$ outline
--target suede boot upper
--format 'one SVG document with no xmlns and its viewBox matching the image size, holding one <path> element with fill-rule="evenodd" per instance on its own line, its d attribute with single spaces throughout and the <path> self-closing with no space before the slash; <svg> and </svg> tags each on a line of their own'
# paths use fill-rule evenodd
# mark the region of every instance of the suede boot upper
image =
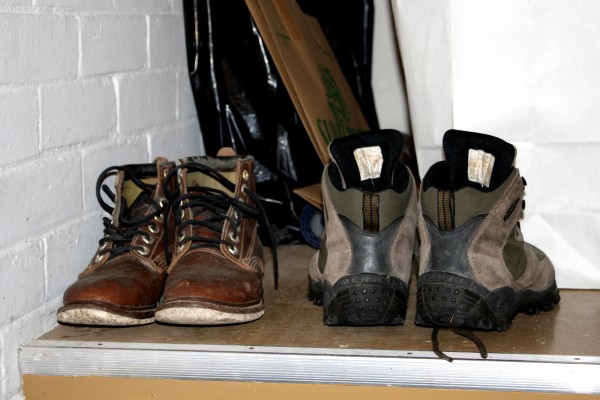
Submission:
<svg viewBox="0 0 600 400">
<path fill-rule="evenodd" d="M 327 311 L 333 302 L 339 302 L 340 293 L 349 289 L 350 297 L 362 294 L 381 292 L 382 296 L 354 298 L 355 309 L 348 313 L 355 313 L 358 317 L 345 323 L 354 324 L 400 323 L 403 317 L 385 315 L 386 308 L 379 306 L 380 314 L 367 312 L 373 303 L 388 301 L 396 290 L 404 292 L 401 297 L 406 297 L 412 268 L 412 261 L 418 208 L 414 178 L 408 169 L 400 160 L 403 141 L 400 133 L 389 130 L 352 135 L 332 142 L 329 149 L 333 162 L 325 166 L 322 178 L 322 190 L 325 218 L 325 228 L 320 248 L 311 261 L 309 269 L 310 281 L 323 292 L 323 305 Z M 338 324 L 340 319 L 330 317 L 329 322 L 325 323 Z M 361 308 L 365 302 L 368 308 Z"/>
<path fill-rule="evenodd" d="M 459 326 L 464 317 L 466 297 L 463 291 L 467 286 L 473 302 L 467 307 L 484 307 L 475 303 L 479 297 L 498 321 L 488 320 L 475 322 L 471 328 L 489 328 L 493 325 L 501 330 L 506 328 L 522 303 L 542 301 L 545 296 L 553 294 L 556 287 L 554 269 L 549 259 L 537 248 L 524 242 L 519 223 L 523 213 L 525 181 L 514 166 L 515 150 L 513 146 L 497 138 L 487 135 L 453 130 L 447 132 L 444 138 L 446 160 L 433 165 L 424 177 L 420 195 L 422 214 L 419 218 L 420 257 L 419 280 L 421 284 L 418 301 L 418 319 L 423 318 L 434 324 Z M 456 296 L 429 294 L 429 290 L 443 290 Z"/>
</svg>

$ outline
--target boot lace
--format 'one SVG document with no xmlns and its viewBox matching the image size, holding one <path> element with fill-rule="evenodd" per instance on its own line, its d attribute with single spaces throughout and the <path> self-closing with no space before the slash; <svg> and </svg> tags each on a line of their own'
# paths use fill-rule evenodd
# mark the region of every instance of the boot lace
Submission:
<svg viewBox="0 0 600 400">
<path fill-rule="evenodd" d="M 471 331 L 465 329 L 455 328 L 442 328 L 442 329 L 450 331 L 466 338 L 470 340 L 475 343 L 478 348 L 480 355 L 483 359 L 486 359 L 488 355 L 487 350 L 482 340 Z M 432 332 L 432 336 L 431 336 L 433 348 L 433 352 L 441 359 L 451 362 L 455 359 L 447 355 L 441 350 L 439 346 L 438 335 L 440 329 L 439 327 L 435 327 Z"/>
<path fill-rule="evenodd" d="M 152 197 L 155 187 L 140 180 L 129 168 L 122 166 L 114 166 L 106 169 L 99 176 L 96 186 L 96 197 L 103 210 L 112 215 L 116 207 L 116 194 L 103 182 L 108 178 L 115 175 L 120 171 L 125 172 L 125 179 L 129 180 L 142 190 L 134 203 L 128 208 L 124 197 L 120 198 L 119 214 L 117 218 L 118 224 L 114 224 L 111 218 L 103 217 L 104 235 L 99 241 L 100 249 L 97 254 L 97 261 L 108 253 L 110 258 L 135 250 L 143 255 L 147 255 L 149 251 L 146 246 L 130 244 L 136 235 L 142 235 L 148 244 L 152 239 L 148 233 L 139 229 L 149 224 L 151 231 L 157 229 L 153 219 L 165 214 L 167 206 L 166 202 L 156 202 Z M 154 211 L 144 213 L 141 217 L 133 215 L 133 207 L 143 207 L 150 206 Z M 112 201 L 114 207 L 103 200 L 102 191 Z M 113 243 L 112 247 L 108 247 L 109 243 Z"/>
<path fill-rule="evenodd" d="M 182 194 L 178 191 L 173 192 L 169 190 L 170 181 L 175 178 L 181 169 L 186 169 L 193 172 L 200 172 L 215 180 L 231 192 L 235 191 L 235 185 L 216 170 L 200 163 L 190 162 L 179 165 L 167 175 L 164 185 L 164 192 L 170 203 L 175 217 L 175 222 L 180 232 L 188 226 L 192 225 L 192 232 L 202 232 L 201 228 L 207 228 L 216 235 L 198 234 L 178 238 L 178 246 L 183 247 L 186 243 L 191 242 L 191 249 L 211 247 L 217 248 L 224 243 L 234 255 L 238 238 L 235 233 L 222 240 L 223 227 L 226 220 L 233 228 L 236 233 L 244 218 L 248 217 L 258 219 L 262 218 L 268 230 L 272 244 L 274 281 L 276 290 L 278 285 L 278 264 L 274 234 L 266 213 L 262 204 L 262 198 L 245 187 L 244 191 L 256 205 L 256 207 L 235 198 L 223 191 L 215 188 L 204 186 L 194 186 L 188 187 L 188 193 Z M 170 263 L 172 256 L 171 252 L 167 249 L 167 262 Z M 227 215 L 230 206 L 235 210 L 232 217 Z M 164 241 L 168 243 L 167 234 Z"/>
</svg>

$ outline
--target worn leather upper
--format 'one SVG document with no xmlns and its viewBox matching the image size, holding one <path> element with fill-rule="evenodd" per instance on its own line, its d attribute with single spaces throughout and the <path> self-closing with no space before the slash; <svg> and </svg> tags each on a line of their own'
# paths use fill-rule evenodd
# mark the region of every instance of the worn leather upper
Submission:
<svg viewBox="0 0 600 400">
<path fill-rule="evenodd" d="M 232 206 L 227 211 L 228 217 L 241 222 L 237 230 L 229 221 L 218 223 L 221 231 L 208 227 L 189 224 L 176 232 L 178 240 L 187 237 L 201 237 L 219 239 L 222 243 L 215 245 L 198 245 L 188 241 L 177 246 L 173 260 L 169 269 L 169 277 L 166 283 L 161 304 L 166 305 L 175 302 L 193 301 L 239 306 L 257 303 L 262 300 L 264 268 L 262 246 L 257 234 L 257 218 L 245 217 Z M 229 177 L 235 185 L 235 190 L 229 194 L 239 201 L 254 206 L 254 202 L 249 197 L 246 190 L 255 191 L 253 168 L 254 162 L 252 157 L 235 157 L 229 161 L 213 160 L 209 158 L 199 158 L 184 160 L 210 164 L 217 161 L 216 170 Z M 181 216 L 185 219 L 192 218 L 198 222 L 215 215 L 210 211 L 199 212 L 199 208 L 187 207 Z M 193 183 L 188 177 L 190 171 L 181 169 L 181 188 L 183 196 L 190 191 L 188 184 Z M 205 185 L 215 184 L 208 180 Z"/>
<path fill-rule="evenodd" d="M 135 235 L 131 241 L 122 245 L 143 247 L 143 249 L 132 249 L 121 254 L 101 253 L 101 249 L 111 249 L 119 244 L 111 242 L 101 245 L 88 266 L 65 292 L 63 298 L 65 306 L 76 304 L 90 304 L 103 305 L 109 309 L 113 308 L 125 314 L 129 311 L 134 311 L 139 308 L 153 308 L 159 300 L 166 277 L 166 263 L 163 237 L 166 228 L 174 233 L 174 224 L 172 218 L 166 220 L 170 221 L 168 229 L 164 226 L 165 214 L 152 218 L 151 223 L 140 227 L 139 231 L 147 233 Z M 155 163 L 156 172 L 154 190 L 152 197 L 156 203 L 165 203 L 162 180 L 175 165 L 159 158 Z M 121 227 L 124 223 L 120 219 L 123 190 L 127 177 L 122 170 L 117 176 L 115 183 L 116 189 L 115 207 L 112 217 L 112 223 L 117 227 Z M 141 218 L 156 211 L 151 205 L 143 203 L 138 205 L 128 214 L 129 218 Z"/>
</svg>

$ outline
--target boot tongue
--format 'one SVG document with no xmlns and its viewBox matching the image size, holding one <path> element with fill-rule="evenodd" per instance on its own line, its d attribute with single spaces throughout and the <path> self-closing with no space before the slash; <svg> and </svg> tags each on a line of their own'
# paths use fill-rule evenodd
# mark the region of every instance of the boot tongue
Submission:
<svg viewBox="0 0 600 400">
<path fill-rule="evenodd" d="M 501 185 L 513 170 L 513 164 L 516 153 L 514 146 L 494 136 L 458 130 L 448 130 L 444 136 L 443 145 L 447 163 L 450 168 L 451 187 L 457 188 L 466 186 L 493 189 Z"/>
<path fill-rule="evenodd" d="M 189 157 L 181 160 L 184 163 L 195 163 L 202 164 L 207 167 L 222 175 L 234 185 L 237 185 L 238 178 L 237 169 L 237 165 L 239 158 L 233 148 L 225 147 L 219 150 L 216 157 L 202 156 Z M 192 167 L 187 169 L 185 177 L 187 187 L 206 187 L 220 190 L 232 195 L 234 194 L 219 182 L 208 174 L 200 170 L 196 170 Z"/>
<path fill-rule="evenodd" d="M 401 155 L 403 144 L 403 138 L 400 132 L 393 130 L 379 130 L 381 131 L 368 132 L 355 134 L 333 140 L 329 146 L 329 153 L 342 175 L 346 188 L 355 188 L 366 191 L 377 192 L 389 188 L 392 183 L 392 175 L 395 167 Z"/>
<path fill-rule="evenodd" d="M 133 201 L 130 206 L 129 203 L 123 212 L 123 216 L 129 221 L 135 220 L 139 220 L 146 216 L 150 212 L 152 212 L 150 204 L 143 199 L 151 197 L 151 194 L 147 192 L 141 192 Z"/>
<path fill-rule="evenodd" d="M 142 182 L 149 187 L 141 187 L 134 181 L 125 175 L 121 189 L 121 195 L 125 202 L 125 208 L 122 215 L 131 221 L 142 218 L 150 211 L 151 205 L 144 199 L 153 196 L 153 191 L 157 183 L 157 172 L 155 164 L 145 164 L 139 165 L 128 166 L 129 170 Z"/>
<path fill-rule="evenodd" d="M 195 194 L 189 201 L 202 201 L 191 208 L 194 221 L 210 221 L 209 226 L 201 225 L 193 227 L 193 236 L 214 239 L 214 243 L 208 240 L 208 244 L 200 247 L 219 247 L 218 242 L 222 235 L 221 228 L 224 223 L 223 216 L 227 214 L 230 205 L 223 199 L 222 195 L 211 193 L 211 188 L 224 192 L 226 196 L 234 196 L 233 192 L 207 172 L 191 166 L 185 170 L 184 176 L 188 194 Z M 211 172 L 219 174 L 236 186 L 239 180 L 238 165 L 239 158 L 232 148 L 223 148 L 218 152 L 217 157 L 200 156 L 187 158 L 184 162 L 201 164 L 210 168 Z"/>
</svg>

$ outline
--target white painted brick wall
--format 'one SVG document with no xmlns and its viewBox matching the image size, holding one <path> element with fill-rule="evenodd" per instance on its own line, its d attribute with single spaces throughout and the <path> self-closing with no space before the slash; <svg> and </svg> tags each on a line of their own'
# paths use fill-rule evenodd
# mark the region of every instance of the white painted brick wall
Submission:
<svg viewBox="0 0 600 400">
<path fill-rule="evenodd" d="M 112 15 L 100 15 L 102 16 L 85 17 L 80 19 L 81 33 L 81 75 L 100 74 L 143 69 L 147 63 L 146 20 L 143 16 L 137 15 L 116 16 Z"/>
<path fill-rule="evenodd" d="M 91 146 L 87 148 L 82 155 L 83 165 L 83 187 L 84 209 L 87 211 L 92 211 L 98 209 L 98 203 L 96 197 L 95 188 L 97 180 L 101 172 L 108 167 L 116 165 L 143 163 L 149 159 L 148 152 L 149 141 L 146 134 L 143 134 L 122 140 L 105 142 L 98 146 Z M 189 135 L 183 132 L 181 140 L 185 140 L 189 136 L 195 137 L 200 135 Z"/>
<path fill-rule="evenodd" d="M 67 223 L 50 232 L 43 240 L 47 266 L 46 273 L 46 292 L 44 293 L 45 301 L 51 301 L 61 296 L 73 279 L 65 280 L 65 276 L 76 277 L 91 260 L 98 246 L 98 241 L 102 234 L 102 226 L 100 222 L 102 214 L 99 210 L 90 214 Z"/>
<path fill-rule="evenodd" d="M 93 79 L 88 80 L 64 83 L 64 82 L 41 85 L 39 90 L 40 106 L 40 112 L 41 148 L 48 148 L 56 147 L 96 140 L 100 140 L 106 137 L 108 133 L 116 130 L 116 105 L 115 92 L 111 81 L 107 79 Z M 64 106 L 69 103 L 69 107 Z"/>
<path fill-rule="evenodd" d="M 192 90 L 190 85 L 187 70 L 186 71 L 178 73 L 177 77 L 178 83 L 178 105 L 177 109 L 178 113 L 177 116 L 179 120 L 188 120 L 194 118 L 197 114 L 194 101 L 193 96 Z"/>
<path fill-rule="evenodd" d="M 17 358 L 19 346 L 55 327 L 56 309 L 61 305 L 63 292 L 90 260 L 102 231 L 101 212 L 95 197 L 96 179 L 102 170 L 112 165 L 150 162 L 155 156 L 162 155 L 175 159 L 204 152 L 187 73 L 182 8 L 179 0 L 8 0 L 0 4 L 0 146 L 0 220 L 2 224 L 0 231 L 0 400 L 23 398 Z"/>
<path fill-rule="evenodd" d="M 38 136 L 37 129 L 38 121 L 37 94 L 33 87 L 22 87 L 13 92 L 0 94 L 0 119 L 3 123 L 0 138 L 0 149 L 2 149 L 2 154 L 1 163 L 7 163 L 16 161 L 32 156 L 38 152 Z"/>
<path fill-rule="evenodd" d="M 0 84 L 9 83 L 33 82 L 54 79 L 71 79 L 76 77 L 78 64 L 78 44 L 77 21 L 73 15 L 46 14 L 41 15 L 23 14 L 2 14 L 2 23 L 0 27 L 0 53 L 2 57 L 0 64 Z"/>
<path fill-rule="evenodd" d="M 174 122 L 176 117 L 176 97 L 177 89 L 176 74 L 170 71 L 165 72 L 152 72 L 148 73 L 119 75 L 116 79 L 116 84 L 120 98 L 119 105 L 119 123 L 118 127 L 120 132 L 127 132 L 150 128 L 150 127 Z"/>
<path fill-rule="evenodd" d="M 172 43 L 179 40 L 184 36 L 184 26 L 178 17 L 169 15 L 148 17 L 150 44 L 149 48 L 150 56 L 150 67 L 154 68 L 172 65 L 185 57 L 185 47 L 173 46 Z"/>
<path fill-rule="evenodd" d="M 112 0 L 34 0 L 35 4 L 39 7 L 60 7 L 72 9 L 83 10 L 91 10 L 89 9 L 98 10 L 106 10 L 112 8 Z M 30 4 L 31 0 L 26 1 Z"/>
<path fill-rule="evenodd" d="M 179 0 L 142 0 L 144 1 L 136 0 L 114 0 L 115 8 L 117 11 L 128 12 L 164 12 L 168 11 L 172 9 L 172 2 L 176 2 Z"/>
<path fill-rule="evenodd" d="M 0 199 L 0 220 L 7 229 L 0 229 L 0 242 L 4 246 L 17 244 L 36 236 L 39 232 L 50 228 L 54 225 L 73 219 L 83 211 L 82 202 L 81 179 L 81 163 L 78 155 L 72 152 L 65 152 L 59 155 L 51 153 L 47 156 L 36 159 L 6 170 L 0 173 L 0 185 L 2 192 Z"/>
</svg>

